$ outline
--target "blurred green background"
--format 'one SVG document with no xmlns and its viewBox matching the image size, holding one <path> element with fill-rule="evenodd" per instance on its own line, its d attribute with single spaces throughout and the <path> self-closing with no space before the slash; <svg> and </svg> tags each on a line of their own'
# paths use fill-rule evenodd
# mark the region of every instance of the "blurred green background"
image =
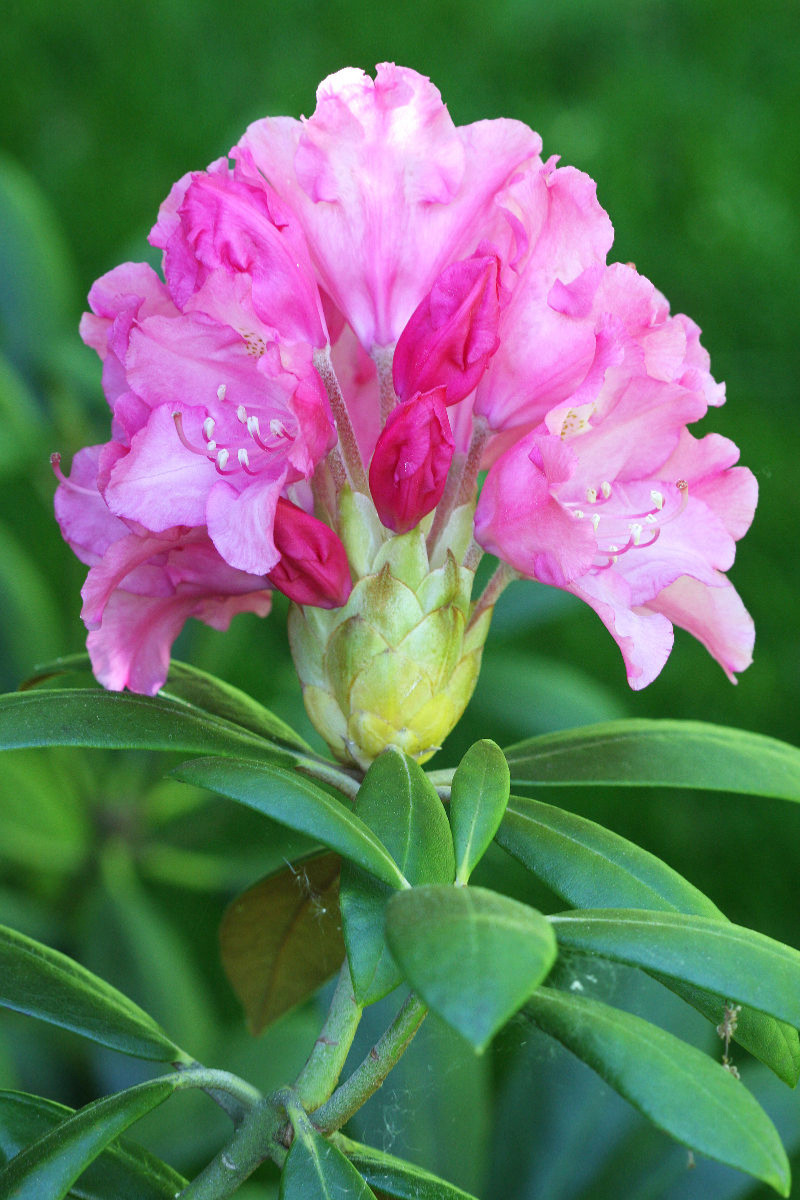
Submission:
<svg viewBox="0 0 800 1200">
<path fill-rule="evenodd" d="M 728 404 L 705 424 L 733 438 L 761 484 L 761 506 L 731 575 L 757 623 L 756 661 L 734 689 L 697 643 L 682 635 L 662 676 L 641 695 L 628 691 L 618 650 L 588 608 L 536 585 L 513 585 L 498 609 L 477 694 L 436 765 L 448 765 L 478 735 L 507 743 L 531 733 L 624 715 L 686 717 L 717 721 L 800 742 L 798 601 L 800 560 L 793 547 L 798 510 L 798 337 L 800 24 L 794 0 L 707 0 L 445 0 L 381 7 L 351 0 L 274 5 L 263 0 L 141 0 L 135 5 L 28 0 L 5 11 L 0 51 L 0 683 L 13 689 L 38 661 L 83 647 L 79 592 L 84 572 L 61 541 L 52 514 L 51 450 L 65 455 L 108 436 L 98 361 L 78 340 L 77 325 L 91 281 L 120 261 L 152 256 L 145 236 L 173 180 L 227 151 L 249 121 L 266 114 L 309 114 L 319 79 L 340 67 L 394 59 L 433 77 L 458 124 L 496 115 L 521 119 L 541 132 L 545 150 L 591 173 L 617 232 L 612 257 L 635 265 L 701 326 L 717 377 L 728 383 Z M 71 952 L 152 1009 L 180 1041 L 266 1085 L 290 1070 L 292 1025 L 313 1038 L 314 1013 L 304 1010 L 251 1046 L 217 963 L 214 930 L 231 895 L 279 863 L 286 848 L 236 810 L 175 784 L 158 784 L 165 759 L 66 752 L 6 755 L 0 786 L 0 919 Z M 742 1176 L 704 1164 L 687 1173 L 685 1152 L 653 1133 L 586 1070 L 537 1040 L 521 1019 L 488 1060 L 477 1062 L 435 1026 L 365 1120 L 376 1143 L 428 1163 L 486 1198 L 761 1196 Z M 657 852 L 704 890 L 733 918 L 797 945 L 800 809 L 716 794 L 577 793 L 559 799 Z M 305 730 L 302 705 L 284 639 L 285 608 L 279 601 L 267 622 L 241 617 L 227 636 L 194 626 L 182 636 L 176 654 L 243 686 Z M 74 1104 L 139 1075 L 126 1063 L 15 1020 L 0 1045 L 0 1086 L 22 1086 Z M 181 1097 L 174 1118 L 158 1118 L 141 1135 L 183 1169 L 194 1170 L 219 1128 Z M 617 970 L 596 984 L 714 1049 L 706 1033 Z M 795 1149 L 800 1145 L 800 1105 L 744 1064 L 744 1072 Z M 551 906 L 499 856 L 485 867 L 487 878 Z M 491 1091 L 502 1125 L 491 1126 Z M 272 1195 L 265 1181 L 251 1196 Z"/>
</svg>

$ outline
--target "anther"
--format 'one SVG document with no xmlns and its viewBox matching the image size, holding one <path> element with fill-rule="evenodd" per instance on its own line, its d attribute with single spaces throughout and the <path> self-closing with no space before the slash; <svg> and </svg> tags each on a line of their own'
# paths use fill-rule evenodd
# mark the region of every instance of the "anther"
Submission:
<svg viewBox="0 0 800 1200">
<path fill-rule="evenodd" d="M 228 450 L 223 448 L 217 452 L 215 464 L 216 468 L 220 474 L 224 474 L 227 463 L 230 455 Z"/>
<path fill-rule="evenodd" d="M 238 421 L 246 426 L 248 418 L 247 412 L 245 407 L 242 403 L 237 407 L 236 414 Z"/>
<path fill-rule="evenodd" d="M 281 438 L 288 436 L 287 430 L 284 424 L 277 418 L 270 419 L 269 426 L 272 437 Z"/>
<path fill-rule="evenodd" d="M 590 519 L 595 532 L 597 532 L 601 517 L 599 513 L 593 513 Z"/>
<path fill-rule="evenodd" d="M 586 491 L 586 496 L 588 503 L 592 504 L 596 503 L 598 494 L 596 489 L 592 487 L 588 487 Z"/>
<path fill-rule="evenodd" d="M 237 456 L 239 464 L 246 473 L 252 476 L 258 475 L 258 472 L 253 470 L 250 466 L 248 453 L 246 448 L 240 448 L 237 453 Z"/>
<path fill-rule="evenodd" d="M 217 390 L 217 397 L 220 402 L 224 402 L 226 398 L 227 388 L 225 384 L 220 384 Z"/>
<path fill-rule="evenodd" d="M 651 499 L 657 510 L 661 510 L 664 503 L 664 497 L 661 492 L 653 489 L 650 493 Z"/>
<path fill-rule="evenodd" d="M 215 419 L 209 416 L 204 420 L 202 428 L 203 430 L 203 435 L 209 444 L 213 439 L 213 433 L 215 426 Z"/>
<path fill-rule="evenodd" d="M 612 490 L 611 485 L 608 481 L 603 481 L 601 484 L 601 492 L 604 498 L 608 499 L 611 495 Z"/>
<path fill-rule="evenodd" d="M 633 544 L 635 547 L 639 545 L 643 531 L 643 526 L 638 523 L 633 523 L 629 527 Z"/>
</svg>

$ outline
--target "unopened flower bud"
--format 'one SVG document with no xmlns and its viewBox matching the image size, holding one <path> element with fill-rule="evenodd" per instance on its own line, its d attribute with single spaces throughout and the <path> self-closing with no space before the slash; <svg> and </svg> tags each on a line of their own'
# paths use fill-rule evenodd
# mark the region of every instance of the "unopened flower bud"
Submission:
<svg viewBox="0 0 800 1200">
<path fill-rule="evenodd" d="M 412 398 L 392 411 L 377 442 L 369 471 L 369 485 L 376 508 L 383 524 L 397 533 L 404 533 L 415 527 L 438 503 L 441 498 L 454 451 L 454 441 L 445 406 L 445 388 L 437 388 Z"/>
<path fill-rule="evenodd" d="M 393 359 L 393 377 L 395 389 L 402 400 L 442 385 L 446 391 L 446 403 L 450 405 L 463 399 L 476 387 L 500 343 L 497 334 L 499 315 L 506 295 L 499 282 L 499 259 L 489 246 L 482 245 L 471 258 L 452 264 L 444 269 L 427 295 L 415 310 L 398 340 Z"/>
<path fill-rule="evenodd" d="M 325 524 L 284 498 L 278 498 L 274 528 L 275 544 L 281 555 L 280 561 L 267 575 L 272 585 L 298 604 L 317 606 L 323 608 L 338 608 L 346 603 L 352 587 L 347 557 L 343 545 L 335 533 Z"/>
</svg>

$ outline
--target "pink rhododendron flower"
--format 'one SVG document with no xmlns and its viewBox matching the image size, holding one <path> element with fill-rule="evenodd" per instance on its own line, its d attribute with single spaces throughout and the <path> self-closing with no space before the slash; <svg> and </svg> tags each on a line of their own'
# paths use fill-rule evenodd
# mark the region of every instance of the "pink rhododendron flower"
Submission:
<svg viewBox="0 0 800 1200">
<path fill-rule="evenodd" d="M 593 608 L 621 647 L 632 687 L 648 684 L 665 663 L 676 623 L 701 640 L 730 676 L 749 664 L 753 626 L 725 574 L 753 514 L 757 487 L 730 442 L 712 433 L 696 440 L 687 427 L 724 400 L 693 321 L 670 313 L 666 300 L 631 267 L 605 263 L 614 232 L 588 175 L 540 156 L 539 136 L 518 122 L 502 119 L 455 126 L 434 85 L 412 70 L 383 63 L 373 78 L 348 67 L 322 82 L 311 118 L 267 118 L 252 125 L 226 158 L 179 180 L 162 206 L 150 240 L 163 251 L 163 280 L 145 264 L 121 265 L 94 284 L 81 332 L 103 361 L 103 386 L 112 414 L 110 441 L 77 454 L 69 481 L 62 477 L 55 505 L 64 536 L 89 567 L 83 611 L 95 671 L 105 686 L 154 692 L 164 680 L 172 641 L 189 615 L 223 628 L 236 611 L 268 612 L 270 588 L 282 589 L 297 605 L 338 609 L 368 566 L 363 542 L 346 529 L 344 513 L 371 507 L 387 539 L 424 526 L 431 565 L 458 548 L 463 570 L 472 571 L 484 549 L 502 559 L 494 590 L 516 573 L 573 592 Z M 477 506 L 471 546 L 451 532 L 475 503 L 480 471 L 488 471 Z"/>
</svg>

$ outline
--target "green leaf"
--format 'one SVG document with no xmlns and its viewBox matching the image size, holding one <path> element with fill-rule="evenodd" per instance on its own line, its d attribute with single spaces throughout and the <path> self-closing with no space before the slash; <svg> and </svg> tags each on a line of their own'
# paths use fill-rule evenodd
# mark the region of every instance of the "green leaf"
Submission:
<svg viewBox="0 0 800 1200">
<path fill-rule="evenodd" d="M 549 921 L 532 908 L 494 892 L 474 887 L 423 887 L 396 894 L 388 904 L 386 930 L 390 949 L 408 981 L 431 1008 L 481 1052 L 498 1029 L 517 1011 L 550 970 L 558 951 Z"/>
<path fill-rule="evenodd" d="M 800 952 L 766 936 L 726 921 L 672 912 L 617 909 L 598 909 L 554 915 L 549 918 L 560 945 L 652 970 L 713 991 L 760 1010 L 796 1026 L 800 1025 Z"/>
<path fill-rule="evenodd" d="M 77 1033 L 93 1041 L 133 1056 L 161 1062 L 191 1061 L 190 1059 L 145 1012 L 115 989 L 66 956 L 5 927 L 0 926 L 0 1005 Z"/>
<path fill-rule="evenodd" d="M 400 751 L 390 748 L 371 764 L 356 798 L 355 812 L 380 839 L 407 880 L 413 885 L 452 883 L 455 871 L 453 847 L 448 820 L 441 800 L 419 765 Z M 403 979 L 386 946 L 384 932 L 386 902 L 394 890 L 346 863 L 343 868 L 340 900 L 344 935 L 356 1000 L 362 1006 L 376 1002 L 395 988 Z"/>
<path fill-rule="evenodd" d="M 502 751 L 494 742 L 487 739 L 473 744 L 466 752 L 453 775 L 450 800 L 451 823 L 457 863 L 456 880 L 465 884 L 475 866 L 487 850 L 502 820 L 509 798 L 509 769 Z"/>
<path fill-rule="evenodd" d="M 532 996 L 525 1010 L 543 1031 L 559 1041 L 596 1071 L 605 1081 L 660 1128 L 690 1148 L 763 1180 L 784 1196 L 789 1196 L 790 1176 L 788 1160 L 773 1124 L 745 1087 L 717 1062 L 643 1019 L 589 999 L 541 987 Z"/>
<path fill-rule="evenodd" d="M 152 1200 L 172 1200 L 186 1185 L 186 1180 L 165 1163 L 134 1143 L 119 1141 L 111 1143 L 95 1160 L 69 1194 L 81 1200 Z M 49 1133 L 75 1114 L 74 1110 L 46 1099 L 19 1092 L 0 1091 L 0 1155 L 6 1162 L 38 1139 Z"/>
<path fill-rule="evenodd" d="M 339 1150 L 319 1135 L 305 1122 L 298 1122 L 293 1143 L 285 1162 L 280 1183 L 279 1200 L 344 1200 L 375 1200 L 374 1194 L 356 1169 Z"/>
<path fill-rule="evenodd" d="M 182 701 L 88 688 L 29 691 L 0 696 L 0 749 L 44 745 L 74 745 L 120 749 L 162 750 L 275 759 L 290 765 L 296 757 L 290 751 L 229 722 L 194 709 Z"/>
<path fill-rule="evenodd" d="M 396 1200 L 476 1200 L 470 1194 L 413 1164 L 396 1157 L 348 1140 L 346 1147 L 347 1157 L 372 1188 Z"/>
<path fill-rule="evenodd" d="M 166 682 L 159 694 L 164 698 L 177 700 L 225 720 L 265 739 L 282 741 L 306 753 L 314 753 L 307 743 L 287 724 L 244 692 L 211 674 L 183 662 L 172 660 Z M 35 675 L 26 681 L 25 690 L 61 674 L 76 672 L 92 676 L 90 656 L 82 652 L 54 659 L 40 666 Z"/>
<path fill-rule="evenodd" d="M 231 903 L 223 918 L 220 933 L 222 963 L 231 984 L 244 1009 L 251 1033 L 255 1035 L 314 993 L 340 966 L 345 956 L 338 911 L 339 856 L 330 853 L 296 863 L 254 884 Z"/>
<path fill-rule="evenodd" d="M 576 907 L 612 906 L 653 909 L 667 908 L 720 918 L 722 913 L 704 894 L 657 857 L 617 834 L 592 821 L 535 799 L 512 796 L 495 840 L 542 880 L 558 895 Z"/>
<path fill-rule="evenodd" d="M 589 820 L 534 799 L 512 797 L 495 839 L 567 902 L 578 908 L 618 907 L 675 911 L 721 920 L 726 919 L 713 902 L 661 860 L 626 839 Z M 756 1010 L 742 1010 L 734 1039 L 766 1064 L 791 1087 L 800 1079 L 800 1042 L 797 1031 Z M 726 998 L 656 974 L 659 980 L 717 1025 Z"/>
<path fill-rule="evenodd" d="M 174 1075 L 154 1079 L 88 1105 L 67 1119 L 16 1155 L 0 1172 L 0 1196 L 15 1200 L 63 1200 L 78 1177 L 126 1128 L 165 1101 L 179 1086 L 179 1077 Z"/>
<path fill-rule="evenodd" d="M 307 835 L 340 854 L 393 887 L 406 887 L 407 882 L 386 849 L 367 826 L 349 808 L 306 779 L 281 768 L 244 761 L 205 758 L 187 762 L 170 773 L 187 783 L 198 785 L 242 803 L 282 824 Z"/>
<path fill-rule="evenodd" d="M 512 784 L 566 786 L 603 784 L 617 786 L 649 786 L 694 788 L 800 800 L 800 750 L 784 742 L 749 732 L 695 721 L 634 719 L 605 723 L 536 737 L 516 744 L 505 751 L 510 768 Z"/>
</svg>

